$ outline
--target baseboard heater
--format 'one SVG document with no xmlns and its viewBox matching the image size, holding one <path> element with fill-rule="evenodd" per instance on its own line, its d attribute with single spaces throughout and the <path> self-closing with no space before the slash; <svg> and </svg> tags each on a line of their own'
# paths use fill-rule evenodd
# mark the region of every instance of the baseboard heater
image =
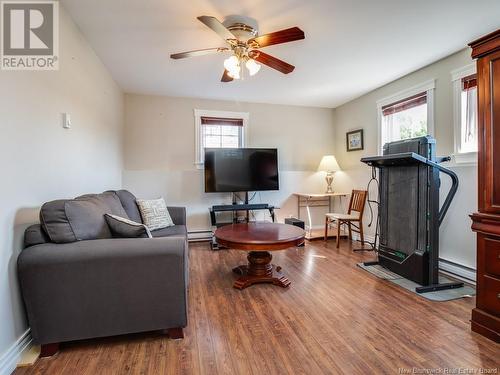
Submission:
<svg viewBox="0 0 500 375">
<path fill-rule="evenodd" d="M 439 269 L 453 276 L 459 277 L 468 283 L 476 285 L 476 270 L 472 268 L 464 266 L 460 264 L 443 259 L 439 258 Z"/>
<path fill-rule="evenodd" d="M 191 242 L 195 242 L 210 241 L 212 240 L 213 232 L 210 230 L 195 230 L 193 231 L 188 231 L 188 241 Z"/>
</svg>

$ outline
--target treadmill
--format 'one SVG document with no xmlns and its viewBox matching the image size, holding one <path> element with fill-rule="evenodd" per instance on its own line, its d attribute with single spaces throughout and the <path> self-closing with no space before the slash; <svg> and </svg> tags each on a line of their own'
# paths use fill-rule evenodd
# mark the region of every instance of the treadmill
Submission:
<svg viewBox="0 0 500 375">
<path fill-rule="evenodd" d="M 429 136 L 422 137 L 387 143 L 383 146 L 383 156 L 366 157 L 361 159 L 363 163 L 379 169 L 379 236 L 378 261 L 366 264 L 379 264 L 395 273 L 422 285 L 416 288 L 416 293 L 421 293 L 463 287 L 462 282 L 439 283 L 438 267 L 439 257 L 439 226 L 443 221 L 458 188 L 458 176 L 452 171 L 438 164 L 451 159 L 447 157 L 435 157 L 436 140 Z M 452 185 L 441 208 L 439 204 L 440 172 L 448 175 L 451 179 Z"/>
</svg>

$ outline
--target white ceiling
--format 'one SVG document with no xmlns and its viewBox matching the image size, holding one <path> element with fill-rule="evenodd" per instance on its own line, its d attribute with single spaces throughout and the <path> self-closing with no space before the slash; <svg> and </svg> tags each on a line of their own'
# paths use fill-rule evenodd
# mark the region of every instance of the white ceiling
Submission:
<svg viewBox="0 0 500 375">
<path fill-rule="evenodd" d="M 468 42 L 500 27 L 500 0 L 241 0 L 62 0 L 63 4 L 120 86 L 127 92 L 257 102 L 329 107 L 335 107 L 395 79 L 464 48 Z M 220 83 L 225 55 L 213 55 L 181 60 L 170 60 L 170 53 L 225 45 L 219 37 L 195 18 L 200 15 L 212 15 L 223 21 L 226 16 L 235 14 L 252 17 L 258 21 L 261 35 L 293 26 L 301 27 L 307 36 L 305 40 L 264 48 L 266 52 L 297 66 L 293 73 L 285 75 L 264 66 L 256 76 L 245 80 L 228 83 Z"/>
</svg>

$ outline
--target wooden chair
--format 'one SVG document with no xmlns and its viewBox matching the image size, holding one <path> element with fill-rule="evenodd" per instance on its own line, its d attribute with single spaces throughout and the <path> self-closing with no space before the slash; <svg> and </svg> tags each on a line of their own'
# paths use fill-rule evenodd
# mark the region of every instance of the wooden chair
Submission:
<svg viewBox="0 0 500 375">
<path fill-rule="evenodd" d="M 362 221 L 367 195 L 367 191 L 363 190 L 352 190 L 349 206 L 347 214 L 339 213 L 330 213 L 326 214 L 325 223 L 325 229 L 324 240 L 326 241 L 328 237 L 328 228 L 333 222 L 337 222 L 337 228 L 336 247 L 339 249 L 341 228 L 342 225 L 348 225 L 349 240 L 352 240 L 352 231 L 360 234 L 361 245 L 364 245 L 363 223 Z"/>
</svg>

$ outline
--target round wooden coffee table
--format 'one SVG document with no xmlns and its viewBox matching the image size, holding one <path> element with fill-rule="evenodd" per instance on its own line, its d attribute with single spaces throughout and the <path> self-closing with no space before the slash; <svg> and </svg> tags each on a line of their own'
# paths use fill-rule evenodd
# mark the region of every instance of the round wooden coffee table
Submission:
<svg viewBox="0 0 500 375">
<path fill-rule="evenodd" d="M 240 276 L 233 285 L 236 289 L 243 289 L 257 283 L 271 283 L 285 288 L 289 286 L 290 282 L 281 272 L 281 267 L 271 264 L 272 256 L 270 251 L 282 250 L 298 246 L 304 242 L 305 232 L 303 229 L 287 224 L 269 223 L 245 223 L 241 224 L 233 224 L 221 227 L 216 230 L 215 235 L 218 243 L 226 247 L 238 250 L 248 251 L 248 264 L 238 266 L 232 270 Z"/>
</svg>

